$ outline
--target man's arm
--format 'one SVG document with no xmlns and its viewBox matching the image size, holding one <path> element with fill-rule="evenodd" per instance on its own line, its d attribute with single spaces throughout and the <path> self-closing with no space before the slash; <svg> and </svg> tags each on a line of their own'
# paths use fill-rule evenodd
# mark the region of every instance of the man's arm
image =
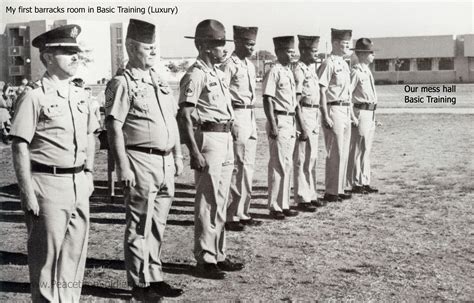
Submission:
<svg viewBox="0 0 474 303">
<path fill-rule="evenodd" d="M 186 105 L 181 108 L 181 120 L 184 125 L 185 130 L 187 138 L 186 143 L 191 155 L 191 168 L 200 171 L 204 169 L 208 165 L 205 159 L 201 153 L 194 137 L 194 133 L 193 126 L 192 116 L 191 116 L 195 109 L 195 106 L 186 106 Z"/>
<path fill-rule="evenodd" d="M 332 120 L 329 116 L 329 114 L 327 108 L 327 101 L 326 94 L 327 88 L 324 86 L 320 85 L 320 106 L 322 114 L 324 126 L 327 128 L 332 128 L 334 124 Z"/>
<path fill-rule="evenodd" d="M 272 139 L 276 139 L 278 136 L 278 129 L 275 117 L 274 111 L 274 107 L 272 99 L 273 98 L 267 95 L 264 95 L 263 98 L 264 111 L 270 126 L 270 132 L 269 137 Z"/>
<path fill-rule="evenodd" d="M 175 145 L 173 149 L 173 153 L 175 165 L 176 172 L 175 175 L 178 176 L 182 174 L 184 167 L 183 162 L 183 158 L 181 146 L 181 141 L 179 132 L 177 124 L 175 125 L 176 129 L 176 132 L 175 130 L 176 136 Z"/>
<path fill-rule="evenodd" d="M 106 124 L 109 146 L 117 166 L 117 171 L 119 179 L 123 182 L 125 186 L 130 187 L 128 186 L 135 187 L 135 177 L 130 167 L 129 161 L 125 149 L 125 142 L 123 133 L 122 129 L 123 123 L 111 117 L 107 117 Z"/>
<path fill-rule="evenodd" d="M 304 141 L 308 140 L 308 132 L 305 124 L 302 118 L 301 106 L 299 102 L 301 100 L 301 96 L 299 93 L 297 96 L 297 104 L 298 104 L 295 110 L 296 114 L 296 120 L 300 127 L 300 129 L 301 133 L 299 134 L 298 138 L 300 141 Z"/>
<path fill-rule="evenodd" d="M 39 206 L 34 191 L 32 184 L 31 168 L 29 151 L 27 142 L 17 137 L 13 137 L 12 144 L 12 151 L 13 163 L 15 171 L 19 186 L 21 199 L 22 203 L 22 207 L 25 212 L 30 211 L 37 216 L 39 215 Z"/>
</svg>

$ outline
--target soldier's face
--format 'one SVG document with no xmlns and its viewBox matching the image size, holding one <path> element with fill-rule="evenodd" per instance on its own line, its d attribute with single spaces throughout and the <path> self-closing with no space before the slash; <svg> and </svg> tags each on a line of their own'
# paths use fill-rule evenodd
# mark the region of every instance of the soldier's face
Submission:
<svg viewBox="0 0 474 303">
<path fill-rule="evenodd" d="M 134 55 L 133 62 L 136 68 L 137 67 L 147 69 L 153 67 L 157 53 L 157 49 L 155 44 L 149 44 L 137 42 L 135 44 L 135 50 Z"/>
<path fill-rule="evenodd" d="M 68 78 L 73 76 L 76 74 L 79 62 L 77 50 L 71 49 L 58 48 L 51 53 L 46 54 L 46 59 L 48 63 L 47 68 L 49 73 L 59 76 L 61 78 Z"/>
<path fill-rule="evenodd" d="M 301 59 L 310 62 L 308 63 L 313 63 L 317 62 L 318 56 L 318 49 L 316 48 L 306 48 L 300 50 L 301 55 Z"/>
<path fill-rule="evenodd" d="M 222 63 L 225 61 L 227 55 L 227 51 L 225 48 L 225 41 L 214 41 L 210 43 L 209 42 L 207 51 L 209 52 L 210 58 L 213 64 L 217 64 Z"/>
<path fill-rule="evenodd" d="M 293 48 L 287 48 L 283 49 L 280 49 L 276 50 L 276 55 L 280 64 L 285 65 L 291 63 L 295 58 L 295 49 Z"/>
<path fill-rule="evenodd" d="M 249 57 L 253 55 L 255 44 L 256 44 L 254 40 L 235 40 L 235 50 L 237 54 L 242 55 L 245 57 Z"/>
<path fill-rule="evenodd" d="M 340 55 L 349 55 L 350 53 L 350 40 L 335 40 L 332 42 L 333 52 L 334 52 Z"/>
<path fill-rule="evenodd" d="M 366 64 L 371 64 L 374 60 L 374 53 L 372 52 L 356 52 L 357 55 L 360 62 Z"/>
</svg>

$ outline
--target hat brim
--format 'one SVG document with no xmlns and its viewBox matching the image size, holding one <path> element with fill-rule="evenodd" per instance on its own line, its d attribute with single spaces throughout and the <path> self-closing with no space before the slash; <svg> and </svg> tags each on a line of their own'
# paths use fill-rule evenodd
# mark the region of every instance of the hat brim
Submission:
<svg viewBox="0 0 474 303">
<path fill-rule="evenodd" d="M 43 49 L 54 49 L 59 48 L 71 50 L 74 50 L 78 52 L 82 52 L 84 51 L 78 44 L 74 45 L 69 44 L 53 43 L 53 44 L 44 46 Z"/>
<path fill-rule="evenodd" d="M 184 38 L 198 40 L 216 41 L 221 41 L 234 42 L 234 40 L 224 39 L 217 39 L 205 38 L 201 38 L 189 36 L 184 36 Z"/>
</svg>

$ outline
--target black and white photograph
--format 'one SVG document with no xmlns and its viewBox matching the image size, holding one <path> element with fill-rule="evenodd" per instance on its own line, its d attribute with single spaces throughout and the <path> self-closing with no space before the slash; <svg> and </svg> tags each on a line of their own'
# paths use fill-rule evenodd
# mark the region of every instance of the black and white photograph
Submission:
<svg viewBox="0 0 474 303">
<path fill-rule="evenodd" d="M 470 1 L 206 1 L 114 1 L 1 0 L 0 10 L 0 302 L 351 302 L 474 302 L 474 3 Z"/>
</svg>

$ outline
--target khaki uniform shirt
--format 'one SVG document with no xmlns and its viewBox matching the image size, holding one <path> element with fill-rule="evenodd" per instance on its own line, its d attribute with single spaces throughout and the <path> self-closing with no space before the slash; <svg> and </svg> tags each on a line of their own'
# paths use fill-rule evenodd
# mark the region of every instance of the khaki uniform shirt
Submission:
<svg viewBox="0 0 474 303">
<path fill-rule="evenodd" d="M 320 97 L 320 93 L 319 80 L 315 68 L 315 64 L 307 65 L 301 61 L 295 64 L 294 70 L 294 74 L 296 86 L 296 93 L 301 95 L 300 103 L 308 105 L 319 105 Z"/>
<path fill-rule="evenodd" d="M 327 88 L 326 97 L 327 95 L 327 102 L 341 101 L 348 102 L 350 101 L 351 90 L 350 89 L 350 72 L 349 67 L 342 57 L 333 55 L 331 54 L 328 58 L 324 60 L 318 70 L 319 84 Z"/>
<path fill-rule="evenodd" d="M 47 72 L 33 89 L 27 88 L 23 94 L 19 96 L 16 106 L 16 110 L 10 134 L 29 142 L 30 160 L 47 165 L 67 168 L 83 165 L 87 157 L 88 135 L 96 131 L 99 127 L 98 121 L 91 109 L 90 103 L 83 89 L 70 83 L 67 89 L 57 87 L 55 82 L 51 78 Z"/>
<path fill-rule="evenodd" d="M 165 151 L 171 150 L 175 145 L 178 132 L 176 117 L 177 109 L 177 105 L 173 96 L 171 89 L 166 82 L 162 80 L 156 72 L 152 69 L 148 72 L 140 71 L 134 68 L 127 67 L 122 73 L 115 76 L 108 84 L 106 90 L 106 97 L 105 104 L 106 116 L 112 116 L 114 119 L 123 123 L 123 132 L 126 146 L 135 146 L 159 149 Z"/>
<path fill-rule="evenodd" d="M 351 81 L 352 99 L 353 103 L 377 103 L 377 98 L 374 81 L 372 74 L 370 70 L 366 65 L 357 64 L 352 67 L 351 73 Z"/>
<path fill-rule="evenodd" d="M 297 105 L 296 99 L 295 82 L 293 74 L 289 66 L 285 67 L 280 64 L 281 63 L 276 63 L 266 74 L 264 78 L 262 87 L 263 95 L 269 96 L 273 98 L 274 106 L 274 110 L 285 111 L 290 112 L 294 112 Z"/>
<path fill-rule="evenodd" d="M 199 57 L 196 62 L 191 66 L 181 80 L 180 87 L 179 103 L 181 107 L 186 103 L 190 103 L 196 107 L 197 117 L 198 123 L 209 122 L 218 122 L 216 123 L 226 122 L 234 119 L 234 113 L 231 104 L 231 98 L 227 84 L 224 79 L 224 75 L 222 71 L 216 68 L 210 69 Z"/>
<path fill-rule="evenodd" d="M 256 100 L 255 94 L 256 76 L 255 67 L 251 61 L 245 58 L 245 64 L 235 53 L 222 64 L 220 68 L 224 73 L 226 83 L 228 84 L 233 104 L 246 105 L 254 105 Z"/>
</svg>

